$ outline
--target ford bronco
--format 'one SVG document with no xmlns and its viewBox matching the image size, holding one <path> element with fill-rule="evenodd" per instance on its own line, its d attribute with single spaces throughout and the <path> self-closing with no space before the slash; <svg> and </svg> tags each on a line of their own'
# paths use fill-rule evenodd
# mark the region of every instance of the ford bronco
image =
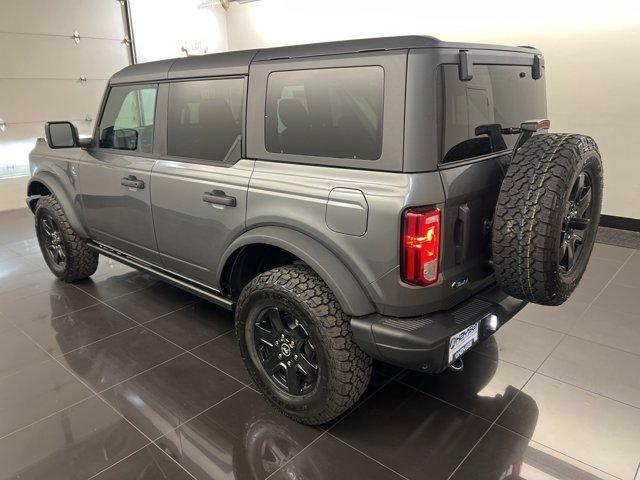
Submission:
<svg viewBox="0 0 640 480">
<path fill-rule="evenodd" d="M 290 417 L 308 424 L 326 423 L 352 406 L 368 387 L 373 359 L 432 374 L 461 366 L 461 356 L 512 318 L 527 303 L 561 305 L 577 286 L 589 260 L 599 219 L 603 187 L 601 159 L 596 144 L 588 136 L 547 132 L 544 57 L 535 48 L 448 43 L 429 37 L 405 36 L 233 52 L 139 64 L 124 68 L 109 79 L 92 138 L 81 139 L 70 122 L 49 122 L 31 154 L 27 203 L 33 212 L 40 248 L 53 274 L 70 283 L 92 276 L 102 255 L 130 265 L 235 312 L 236 335 L 247 370 L 266 399 Z"/>
</svg>

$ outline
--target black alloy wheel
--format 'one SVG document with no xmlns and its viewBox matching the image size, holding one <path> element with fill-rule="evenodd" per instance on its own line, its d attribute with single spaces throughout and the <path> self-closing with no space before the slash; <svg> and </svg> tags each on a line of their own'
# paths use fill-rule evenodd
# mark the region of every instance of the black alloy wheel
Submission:
<svg viewBox="0 0 640 480">
<path fill-rule="evenodd" d="M 313 390 L 317 383 L 318 377 L 318 362 L 315 348 L 310 338 L 307 328 L 289 312 L 281 307 L 272 306 L 263 310 L 256 318 L 253 333 L 253 340 L 260 364 L 269 379 L 280 389 L 290 395 L 297 396 L 304 395 Z"/>
<path fill-rule="evenodd" d="M 45 250 L 51 262 L 60 268 L 65 268 L 67 260 L 67 255 L 61 230 L 57 222 L 52 215 L 47 212 L 40 217 L 39 228 L 44 242 Z"/>
<path fill-rule="evenodd" d="M 589 174 L 583 170 L 576 179 L 569 195 L 569 200 L 561 230 L 561 239 L 559 257 L 559 266 L 562 273 L 569 273 L 577 263 L 582 252 L 585 241 L 585 231 L 591 226 L 592 184 Z"/>
</svg>

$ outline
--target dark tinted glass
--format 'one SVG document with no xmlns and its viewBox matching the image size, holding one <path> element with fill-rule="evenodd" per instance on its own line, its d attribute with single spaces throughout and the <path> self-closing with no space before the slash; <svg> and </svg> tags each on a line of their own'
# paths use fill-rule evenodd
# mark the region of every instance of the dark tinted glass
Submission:
<svg viewBox="0 0 640 480">
<path fill-rule="evenodd" d="M 243 79 L 220 79 L 218 80 L 203 80 L 171 83 L 169 91 L 167 145 L 167 154 L 174 156 L 216 161 L 238 160 L 241 135 L 241 121 L 243 98 Z"/>
<path fill-rule="evenodd" d="M 269 152 L 341 158 L 376 159 L 380 157 L 382 142 L 383 94 L 384 73 L 381 66 L 340 68 L 277 72 L 271 73 L 268 80 L 265 133 L 266 148 Z"/>
<path fill-rule="evenodd" d="M 133 86 L 121 86 L 111 88 L 99 126 L 100 136 L 99 143 L 100 147 L 151 153 L 153 148 L 153 134 L 156 98 L 156 85 L 137 85 Z"/>
<path fill-rule="evenodd" d="M 531 78 L 531 68 L 522 66 L 486 65 L 473 65 L 473 80 L 463 82 L 459 80 L 457 65 L 443 65 L 441 70 L 442 102 L 442 143 L 443 163 L 471 158 L 512 148 L 518 135 L 507 135 L 500 132 L 500 128 L 517 127 L 524 121 L 546 117 L 546 103 L 545 84 L 543 79 L 535 80 Z"/>
</svg>

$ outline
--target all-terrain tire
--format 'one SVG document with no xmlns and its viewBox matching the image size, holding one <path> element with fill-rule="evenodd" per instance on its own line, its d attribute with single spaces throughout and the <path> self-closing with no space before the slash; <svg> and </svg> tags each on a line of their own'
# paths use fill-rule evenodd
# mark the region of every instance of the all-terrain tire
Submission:
<svg viewBox="0 0 640 480">
<path fill-rule="evenodd" d="M 35 226 L 38 239 L 43 256 L 52 273 L 62 280 L 69 283 L 87 278 L 97 271 L 99 259 L 99 254 L 88 247 L 86 241 L 80 237 L 70 224 L 64 211 L 54 195 L 40 197 L 36 205 L 35 212 Z M 50 215 L 56 223 L 62 238 L 62 243 L 66 256 L 66 261 L 63 266 L 56 264 L 50 257 L 45 247 L 45 241 L 40 224 L 42 217 L 46 214 Z"/>
<path fill-rule="evenodd" d="M 494 216 L 492 238 L 492 257 L 497 281 L 508 294 L 520 299 L 544 305 L 559 305 L 569 297 L 578 284 L 586 268 L 593 246 L 600 214 L 603 186 L 602 164 L 597 146 L 593 139 L 584 135 L 547 133 L 533 136 L 517 152 L 503 180 Z M 579 232 L 566 226 L 588 218 L 588 226 Z M 572 241 L 572 266 L 568 269 L 567 244 Z M 583 215 L 576 214 L 588 199 L 590 203 Z M 574 216 L 582 217 L 575 221 Z M 579 196 L 582 200 L 574 201 Z"/>
<path fill-rule="evenodd" d="M 301 423 L 315 425 L 328 422 L 343 413 L 361 397 L 369 383 L 373 360 L 353 342 L 348 316 L 343 312 L 333 293 L 321 278 L 306 265 L 295 264 L 272 269 L 254 278 L 243 290 L 238 301 L 235 317 L 236 333 L 238 338 L 241 354 L 251 378 L 267 400 L 284 414 Z M 313 339 L 318 361 L 318 381 L 312 392 L 302 396 L 290 395 L 277 387 L 257 364 L 255 356 L 250 350 L 251 334 L 251 324 L 265 307 L 271 305 L 294 312 L 309 331 L 309 337 Z"/>
</svg>

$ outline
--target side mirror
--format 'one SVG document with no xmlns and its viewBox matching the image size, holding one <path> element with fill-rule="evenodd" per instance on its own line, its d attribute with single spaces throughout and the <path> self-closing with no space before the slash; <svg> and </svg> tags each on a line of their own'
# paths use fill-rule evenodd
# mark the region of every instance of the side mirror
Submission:
<svg viewBox="0 0 640 480">
<path fill-rule="evenodd" d="M 54 149 L 61 148 L 72 148 L 80 146 L 77 129 L 72 123 L 65 121 L 57 121 L 55 122 L 47 122 L 45 125 L 45 134 L 47 142 L 50 148 Z"/>
<path fill-rule="evenodd" d="M 138 146 L 138 131 L 134 129 L 125 128 L 123 129 L 119 129 L 114 131 L 115 137 L 115 148 L 125 150 L 136 150 Z"/>
<path fill-rule="evenodd" d="M 100 140 L 100 147 L 105 148 L 123 150 L 136 150 L 138 146 L 138 130 L 126 128 L 120 129 L 116 129 L 112 126 L 102 129 Z"/>
</svg>

